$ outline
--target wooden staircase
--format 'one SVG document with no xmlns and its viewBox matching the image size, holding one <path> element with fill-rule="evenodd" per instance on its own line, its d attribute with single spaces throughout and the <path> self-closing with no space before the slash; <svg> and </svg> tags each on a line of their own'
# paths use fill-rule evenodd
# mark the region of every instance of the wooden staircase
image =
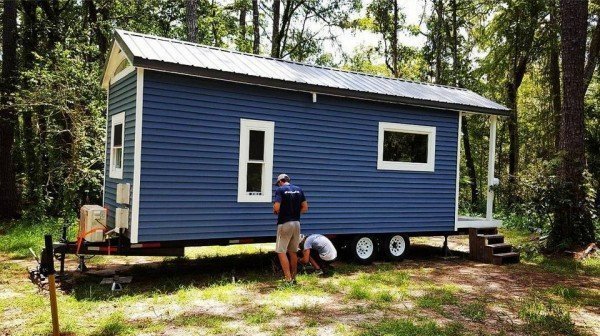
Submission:
<svg viewBox="0 0 600 336">
<path fill-rule="evenodd" d="M 499 265 L 514 263 L 519 263 L 520 259 L 519 253 L 513 251 L 512 245 L 504 243 L 504 236 L 498 233 L 497 228 L 469 228 L 469 245 L 470 257 L 472 260 Z"/>
</svg>

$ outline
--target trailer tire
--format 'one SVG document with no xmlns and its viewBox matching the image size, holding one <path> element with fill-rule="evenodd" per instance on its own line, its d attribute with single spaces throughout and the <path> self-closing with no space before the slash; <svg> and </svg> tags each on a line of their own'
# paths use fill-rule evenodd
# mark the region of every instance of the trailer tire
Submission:
<svg viewBox="0 0 600 336">
<path fill-rule="evenodd" d="M 384 237 L 382 248 L 386 258 L 391 261 L 399 261 L 403 260 L 409 248 L 410 244 L 409 238 L 406 236 L 398 234 L 391 234 Z"/>
<path fill-rule="evenodd" d="M 350 245 L 350 252 L 354 260 L 362 264 L 367 264 L 371 262 L 375 257 L 377 253 L 377 242 L 375 238 L 371 236 L 365 235 L 356 235 L 353 239 Z"/>
</svg>

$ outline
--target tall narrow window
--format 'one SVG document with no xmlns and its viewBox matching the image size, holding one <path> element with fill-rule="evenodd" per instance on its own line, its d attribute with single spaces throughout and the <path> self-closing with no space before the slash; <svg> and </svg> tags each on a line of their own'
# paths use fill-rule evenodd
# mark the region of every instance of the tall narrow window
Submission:
<svg viewBox="0 0 600 336">
<path fill-rule="evenodd" d="M 123 171 L 123 155 L 124 133 L 124 123 L 125 113 L 123 112 L 112 116 L 111 121 L 111 135 L 110 158 L 110 168 L 109 177 L 113 178 L 122 179 Z"/>
<path fill-rule="evenodd" d="M 426 171 L 433 172 L 435 167 L 435 137 L 436 131 L 436 127 L 379 122 L 379 128 L 378 151 L 378 161 L 377 165 L 378 169 L 387 170 L 412 171 Z"/>
<path fill-rule="evenodd" d="M 266 121 L 240 119 L 240 144 L 238 190 L 238 202 L 271 202 L 272 186 L 271 180 L 273 167 L 273 152 L 274 130 L 274 122 Z"/>
</svg>

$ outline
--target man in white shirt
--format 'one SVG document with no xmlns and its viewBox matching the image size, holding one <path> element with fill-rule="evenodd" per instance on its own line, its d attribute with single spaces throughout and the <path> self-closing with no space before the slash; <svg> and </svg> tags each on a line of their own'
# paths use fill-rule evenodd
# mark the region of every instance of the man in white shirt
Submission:
<svg viewBox="0 0 600 336">
<path fill-rule="evenodd" d="M 312 234 L 305 237 L 301 237 L 300 248 L 302 251 L 302 256 L 299 262 L 304 265 L 311 263 L 315 270 L 315 274 L 319 275 L 323 275 L 323 266 L 328 267 L 330 262 L 334 261 L 337 257 L 337 252 L 331 241 L 325 236 L 318 234 Z"/>
</svg>

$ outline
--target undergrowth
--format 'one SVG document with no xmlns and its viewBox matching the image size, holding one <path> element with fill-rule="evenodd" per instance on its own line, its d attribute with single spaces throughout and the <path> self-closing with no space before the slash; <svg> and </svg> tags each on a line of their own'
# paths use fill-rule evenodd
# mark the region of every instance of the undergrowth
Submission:
<svg viewBox="0 0 600 336">
<path fill-rule="evenodd" d="M 24 219 L 0 223 L 0 252 L 6 254 L 12 258 L 25 258 L 31 255 L 29 248 L 32 248 L 38 255 L 44 244 L 44 235 L 51 234 L 55 242 L 61 237 L 62 232 L 62 228 L 65 223 L 69 225 L 68 236 L 71 240 L 75 238 L 77 230 L 76 219 L 72 218 L 56 218 L 48 217 L 38 220 Z"/>
</svg>

